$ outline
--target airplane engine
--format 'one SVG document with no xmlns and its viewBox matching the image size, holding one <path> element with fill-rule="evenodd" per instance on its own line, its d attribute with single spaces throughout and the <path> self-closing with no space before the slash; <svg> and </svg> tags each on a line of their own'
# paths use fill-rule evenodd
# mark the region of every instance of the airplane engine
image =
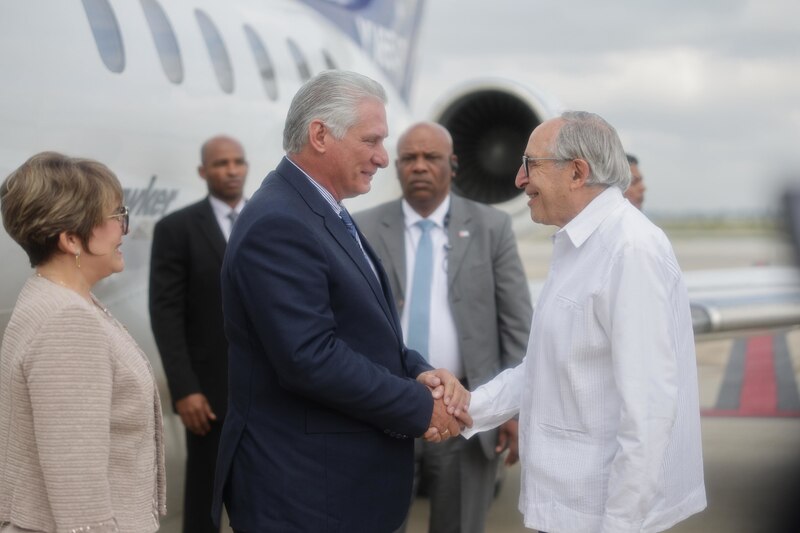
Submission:
<svg viewBox="0 0 800 533">
<path fill-rule="evenodd" d="M 431 119 L 443 125 L 451 132 L 459 164 L 453 186 L 455 192 L 467 198 L 484 203 L 493 204 L 511 213 L 525 209 L 520 190 L 515 187 L 514 179 L 521 165 L 521 158 L 532 130 L 542 122 L 556 115 L 559 106 L 547 102 L 545 98 L 531 89 L 507 80 L 489 79 L 469 82 L 458 87 L 444 96 L 434 108 Z"/>
</svg>

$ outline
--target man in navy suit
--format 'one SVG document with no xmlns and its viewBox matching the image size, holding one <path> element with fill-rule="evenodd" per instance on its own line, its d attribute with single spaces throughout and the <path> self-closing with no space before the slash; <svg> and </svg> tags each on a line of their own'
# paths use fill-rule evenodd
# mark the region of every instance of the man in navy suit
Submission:
<svg viewBox="0 0 800 533">
<path fill-rule="evenodd" d="M 208 197 L 162 218 L 155 226 L 152 244 L 149 299 L 152 329 L 166 374 L 173 404 L 186 429 L 187 456 L 185 470 L 183 533 L 218 533 L 210 514 L 216 460 L 220 435 L 227 408 L 228 380 L 228 345 L 224 334 L 220 282 L 220 271 L 227 241 L 233 221 L 244 206 L 243 192 L 248 166 L 243 147 L 237 140 L 226 136 L 215 136 L 204 143 L 200 151 L 201 161 L 197 174 L 207 183 Z"/>
<path fill-rule="evenodd" d="M 222 432 L 215 485 L 215 517 L 223 498 L 235 532 L 390 532 L 402 523 L 411 492 L 414 436 L 438 440 L 457 435 L 461 428 L 453 415 L 464 415 L 470 396 L 450 372 L 432 369 L 419 353 L 405 347 L 388 280 L 378 259 L 340 201 L 368 192 L 375 172 L 389 163 L 383 143 L 387 133 L 384 89 L 373 80 L 352 72 L 326 71 L 307 82 L 295 95 L 287 115 L 283 145 L 287 154 L 245 207 L 230 238 L 222 270 L 222 292 L 226 334 L 229 341 L 229 408 Z"/>
</svg>

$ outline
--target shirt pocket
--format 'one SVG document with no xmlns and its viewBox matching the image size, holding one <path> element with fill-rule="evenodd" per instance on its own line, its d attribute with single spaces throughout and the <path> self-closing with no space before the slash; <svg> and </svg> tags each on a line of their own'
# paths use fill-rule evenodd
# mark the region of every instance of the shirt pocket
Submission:
<svg viewBox="0 0 800 533">
<path fill-rule="evenodd" d="M 540 422 L 537 426 L 539 441 L 539 454 L 542 468 L 541 477 L 546 477 L 546 481 L 540 480 L 548 485 L 554 494 L 558 494 L 562 505 L 588 514 L 601 515 L 604 510 L 607 479 L 603 468 L 602 447 L 591 435 L 583 431 L 560 427 Z"/>
<path fill-rule="evenodd" d="M 554 301 L 552 322 L 553 326 L 552 337 L 552 344 L 548 349 L 552 350 L 554 377 L 558 395 L 557 401 L 551 397 L 552 404 L 547 410 L 548 415 L 540 421 L 552 427 L 576 434 L 585 434 L 589 428 L 586 424 L 586 410 L 590 408 L 587 404 L 594 401 L 591 397 L 592 392 L 591 375 L 587 375 L 585 364 L 592 356 L 586 354 L 588 330 L 589 326 L 585 307 L 574 300 L 559 294 Z"/>
</svg>

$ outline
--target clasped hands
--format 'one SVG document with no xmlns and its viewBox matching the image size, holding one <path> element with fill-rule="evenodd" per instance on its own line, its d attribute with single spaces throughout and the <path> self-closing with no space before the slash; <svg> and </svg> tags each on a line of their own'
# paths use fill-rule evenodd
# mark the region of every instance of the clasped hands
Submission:
<svg viewBox="0 0 800 533">
<path fill-rule="evenodd" d="M 417 380 L 429 388 L 434 399 L 434 406 L 429 428 L 423 436 L 427 442 L 440 442 L 452 437 L 457 437 L 465 427 L 472 427 L 472 419 L 468 411 L 470 399 L 470 393 L 453 374 L 444 369 L 435 369 L 418 374 Z"/>
</svg>

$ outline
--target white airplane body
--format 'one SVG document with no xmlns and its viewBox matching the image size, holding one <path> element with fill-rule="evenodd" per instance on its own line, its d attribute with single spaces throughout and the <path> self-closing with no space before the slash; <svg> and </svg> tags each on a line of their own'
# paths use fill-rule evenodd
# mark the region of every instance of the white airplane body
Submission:
<svg viewBox="0 0 800 533">
<path fill-rule="evenodd" d="M 250 164 L 248 191 L 252 192 L 283 155 L 282 130 L 289 102 L 306 77 L 329 68 L 358 71 L 382 83 L 388 92 L 390 133 L 395 136 L 413 121 L 405 99 L 410 88 L 414 40 L 423 0 L 235 0 L 84 0 L 62 1 L 30 0 L 6 3 L 0 20 L 0 180 L 36 152 L 47 150 L 96 159 L 108 165 L 120 177 L 131 214 L 131 228 L 123 246 L 126 270 L 99 283 L 95 293 L 125 325 L 149 357 L 160 379 L 168 443 L 170 516 L 180 513 L 183 426 L 167 406 L 169 397 L 146 310 L 152 225 L 165 214 L 205 196 L 205 184 L 196 173 L 201 142 L 223 132 L 242 141 Z M 431 119 L 445 123 L 453 133 L 461 164 L 460 179 L 466 196 L 491 201 L 512 214 L 518 222 L 531 224 L 525 201 L 513 188 L 513 179 L 530 130 L 559 110 L 549 99 L 505 80 L 480 80 L 431 97 L 441 102 Z M 23 251 L 4 232 L 0 232 L 0 335 L 4 331 L 20 289 L 31 272 Z M 396 178 L 390 169 L 375 175 L 372 192 L 347 203 L 353 211 L 400 196 Z M 788 320 L 800 321 L 800 280 L 790 272 L 787 292 L 794 294 Z M 469 122 L 476 108 L 492 122 Z M 224 43 L 224 54 L 217 48 L 214 62 L 207 43 Z M 498 187 L 496 178 L 480 182 L 488 175 L 508 178 Z M 467 153 L 481 159 L 470 163 Z"/>
</svg>

